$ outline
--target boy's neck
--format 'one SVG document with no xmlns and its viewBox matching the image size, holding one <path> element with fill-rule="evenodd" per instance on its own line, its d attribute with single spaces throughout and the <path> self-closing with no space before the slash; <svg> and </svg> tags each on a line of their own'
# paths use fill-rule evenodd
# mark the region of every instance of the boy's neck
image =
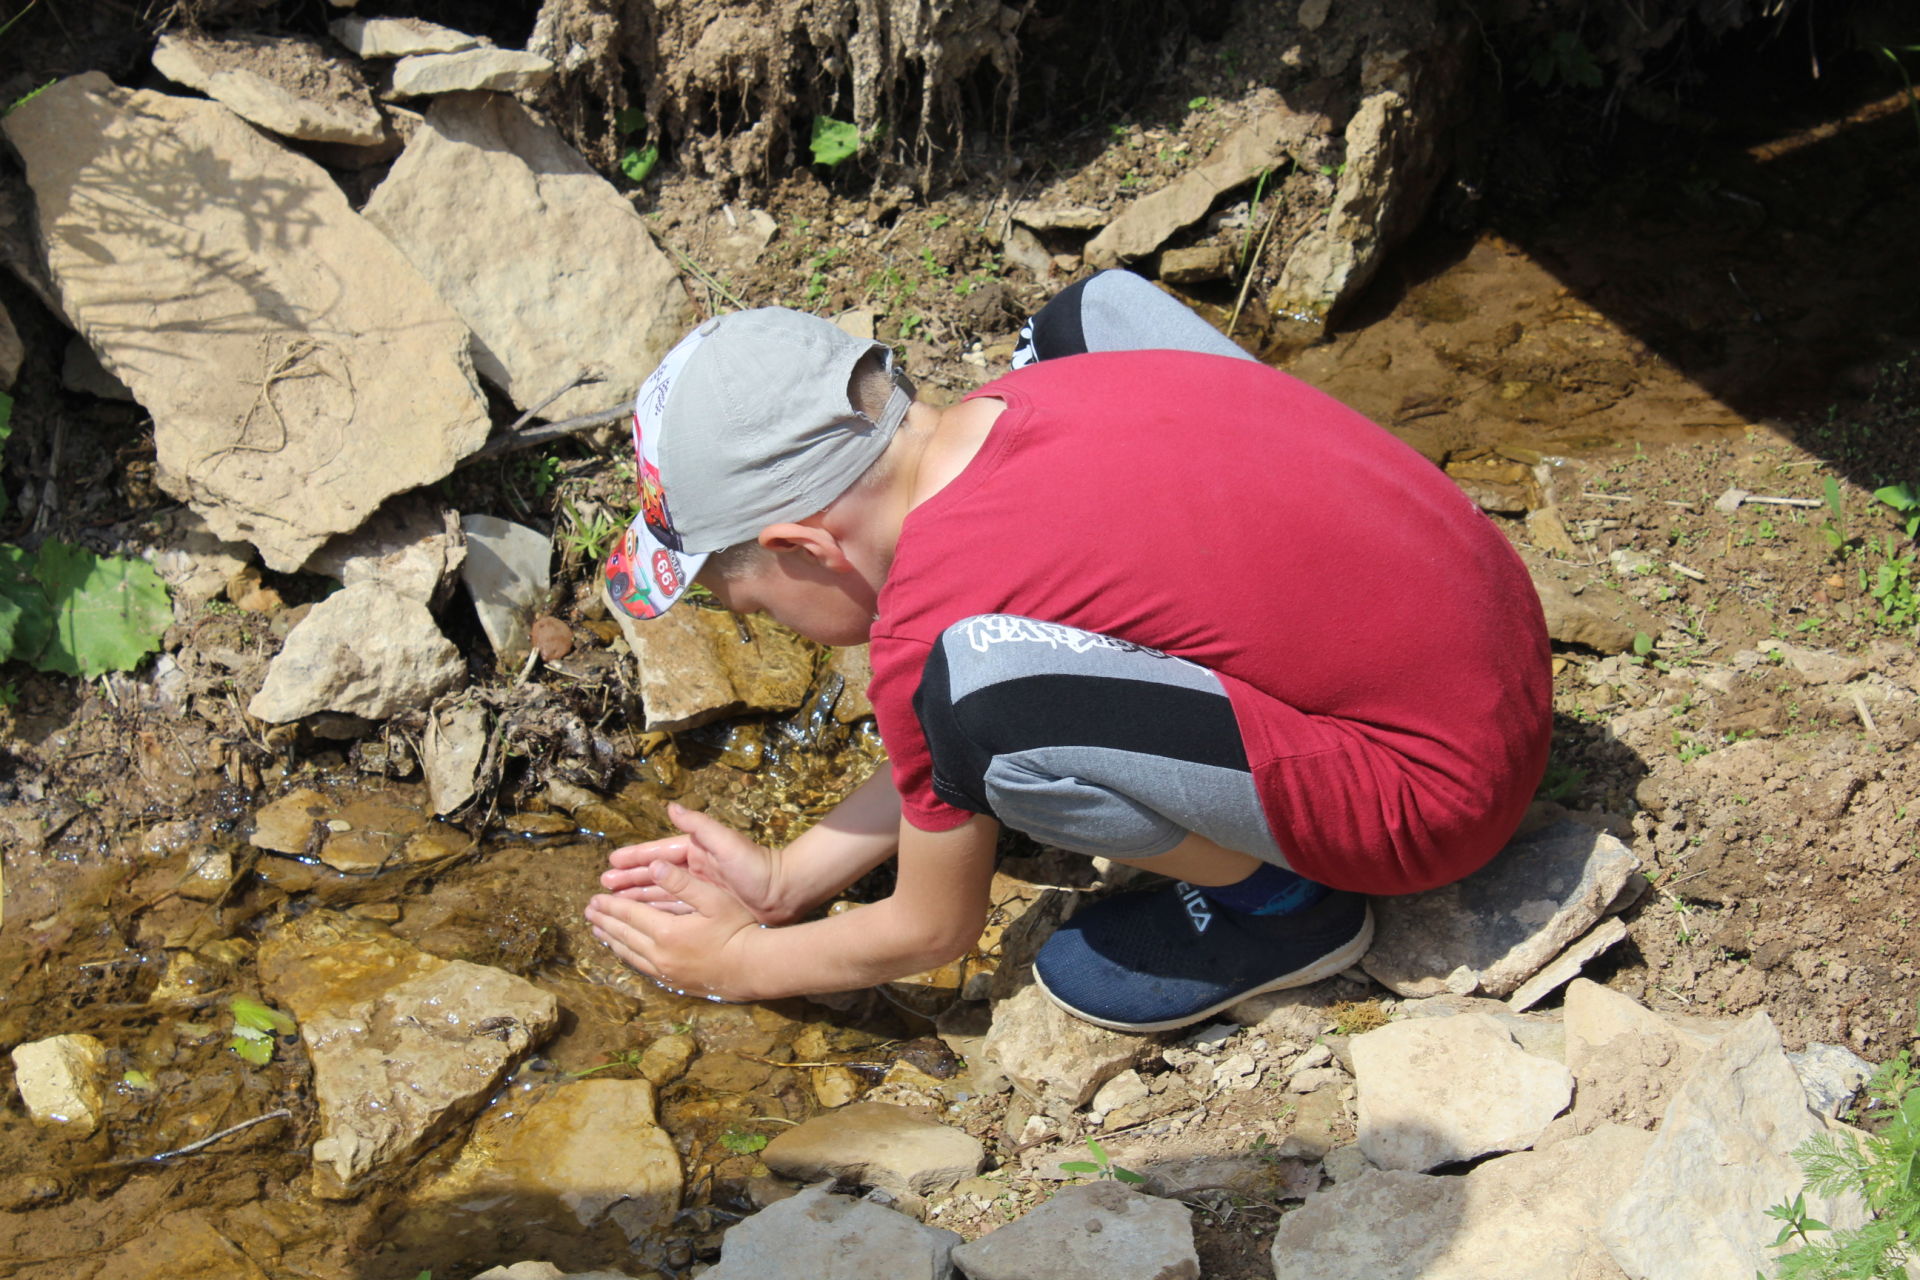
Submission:
<svg viewBox="0 0 1920 1280">
<path fill-rule="evenodd" d="M 885 488 L 860 496 L 856 509 L 841 513 L 848 518 L 837 531 L 877 591 L 889 567 L 906 517 L 957 478 L 983 447 L 992 425 L 1006 405 L 1001 400 L 981 397 L 942 407 L 915 400 L 889 447 L 893 476 Z"/>
</svg>

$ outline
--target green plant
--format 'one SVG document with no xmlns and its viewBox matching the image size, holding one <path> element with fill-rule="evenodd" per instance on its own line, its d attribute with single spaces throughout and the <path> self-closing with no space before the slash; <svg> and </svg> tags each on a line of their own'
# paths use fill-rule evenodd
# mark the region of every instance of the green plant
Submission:
<svg viewBox="0 0 1920 1280">
<path fill-rule="evenodd" d="M 1587 776 L 1584 770 L 1551 758 L 1537 791 L 1538 797 L 1557 803 L 1565 803 L 1577 795 L 1584 784 Z"/>
<path fill-rule="evenodd" d="M 1529 61 L 1526 77 L 1540 88 L 1550 87 L 1556 80 L 1572 87 L 1583 88 L 1598 88 L 1602 82 L 1600 67 L 1577 33 L 1563 30 L 1553 34 L 1547 43 Z"/>
<path fill-rule="evenodd" d="M 1060 1162 L 1058 1168 L 1071 1173 L 1092 1173 L 1101 1177 L 1133 1185 L 1143 1184 L 1146 1180 L 1144 1176 L 1136 1172 L 1114 1164 L 1103 1146 L 1095 1138 L 1088 1136 L 1085 1141 L 1094 1159 L 1090 1161 L 1074 1161 Z"/>
<path fill-rule="evenodd" d="M 1843 555 L 1849 541 L 1844 529 L 1844 511 L 1841 493 L 1837 480 L 1829 475 L 1824 481 L 1823 489 L 1824 501 L 1831 514 L 1821 527 L 1821 532 L 1828 542 L 1831 551 L 1837 556 Z"/>
<path fill-rule="evenodd" d="M 809 143 L 813 163 L 828 166 L 836 166 L 858 153 L 862 142 L 857 125 L 822 115 L 817 115 L 813 118 Z"/>
<path fill-rule="evenodd" d="M 279 1010 L 242 996 L 235 996 L 228 1002 L 233 1021 L 233 1035 L 226 1046 L 251 1065 L 263 1066 L 272 1061 L 276 1036 L 293 1034 L 297 1028 L 294 1019 Z"/>
<path fill-rule="evenodd" d="M 637 1071 L 643 1055 L 640 1049 L 629 1049 L 621 1051 L 608 1053 L 606 1062 L 594 1066 L 568 1073 L 571 1078 L 580 1079 L 611 1069 L 623 1067 Z"/>
<path fill-rule="evenodd" d="M 1189 110 L 1200 111 L 1209 111 L 1212 107 L 1211 99 L 1203 94 L 1190 99 L 1187 105 Z"/>
<path fill-rule="evenodd" d="M 1859 588 L 1877 603 L 1876 622 L 1889 629 L 1903 633 L 1920 623 L 1920 592 L 1916 591 L 1915 575 L 1916 555 L 1911 551 L 1902 553 L 1890 534 L 1876 547 L 1869 541 L 1869 548 L 1878 551 L 1882 558 L 1871 574 L 1863 563 L 1857 570 Z"/>
<path fill-rule="evenodd" d="M 1909 484 L 1898 484 L 1880 488 L 1874 492 L 1874 498 L 1893 509 L 1904 522 L 1903 527 L 1906 537 L 1910 539 L 1920 538 L 1920 498 Z"/>
<path fill-rule="evenodd" d="M 606 509 L 595 506 L 589 515 L 584 518 L 571 501 L 564 503 L 569 519 L 569 529 L 563 536 L 563 550 L 567 555 L 588 563 L 597 563 L 603 558 L 622 525 Z"/>
<path fill-rule="evenodd" d="M 1907 1275 L 1906 1264 L 1920 1255 L 1920 1086 L 1920 1072 L 1915 1069 L 1911 1049 L 1902 1049 L 1880 1068 L 1866 1086 L 1869 1102 L 1857 1118 L 1874 1131 L 1858 1140 L 1821 1133 L 1794 1151 L 1808 1189 L 1828 1195 L 1858 1194 L 1870 1215 L 1862 1226 L 1836 1230 L 1806 1215 L 1804 1189 L 1791 1203 L 1772 1206 L 1765 1212 L 1783 1223 L 1774 1247 L 1797 1243 L 1802 1247 L 1778 1260 L 1778 1274 L 1786 1280 L 1893 1280 Z"/>
<path fill-rule="evenodd" d="M 33 553 L 12 545 L 0 545 L 0 662 L 11 659 L 29 662 L 40 670 L 92 678 L 109 671 L 128 670 L 155 648 L 173 616 L 166 586 L 145 561 L 102 556 L 66 543 L 49 540 Z"/>
<path fill-rule="evenodd" d="M 769 1139 L 765 1134 L 750 1132 L 731 1127 L 720 1135 L 718 1141 L 723 1148 L 734 1154 L 743 1155 L 756 1154 L 767 1146 Z"/>
</svg>

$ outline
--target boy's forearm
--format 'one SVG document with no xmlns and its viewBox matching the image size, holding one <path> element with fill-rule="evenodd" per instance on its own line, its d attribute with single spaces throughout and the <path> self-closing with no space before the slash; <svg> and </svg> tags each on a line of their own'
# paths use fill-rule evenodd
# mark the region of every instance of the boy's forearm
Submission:
<svg viewBox="0 0 1920 1280">
<path fill-rule="evenodd" d="M 979 938 L 986 916 L 997 824 L 983 816 L 946 832 L 930 833 L 897 827 L 900 863 L 895 892 L 884 901 L 805 924 L 754 930 L 746 939 L 741 975 L 750 993 L 736 998 L 762 999 L 861 988 L 937 967 L 961 956 Z"/>
<path fill-rule="evenodd" d="M 795 916 L 830 898 L 895 853 L 899 842 L 900 807 L 888 766 L 884 764 L 817 823 L 781 851 L 777 892 L 782 909 Z"/>
</svg>

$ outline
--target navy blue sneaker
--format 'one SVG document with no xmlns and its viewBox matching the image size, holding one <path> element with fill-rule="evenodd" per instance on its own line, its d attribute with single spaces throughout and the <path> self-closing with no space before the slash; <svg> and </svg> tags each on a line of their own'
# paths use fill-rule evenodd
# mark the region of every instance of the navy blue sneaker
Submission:
<svg viewBox="0 0 1920 1280">
<path fill-rule="evenodd" d="M 1366 954 L 1375 928 L 1366 897 L 1334 890 L 1310 907 L 1286 915 L 1258 916 L 1222 908 L 1182 881 L 1158 889 L 1117 895 L 1092 904 L 1062 924 L 1040 949 L 1034 963 L 1035 980 L 1047 998 L 1077 1017 L 1103 1027 L 1132 1032 L 1154 1032 L 1186 1026 L 1256 994 L 1307 984 L 1346 970 Z"/>
</svg>

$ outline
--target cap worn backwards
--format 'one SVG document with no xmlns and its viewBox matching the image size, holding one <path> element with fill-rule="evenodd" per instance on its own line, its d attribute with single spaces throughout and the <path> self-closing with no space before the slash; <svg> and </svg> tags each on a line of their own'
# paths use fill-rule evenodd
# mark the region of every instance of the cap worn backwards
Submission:
<svg viewBox="0 0 1920 1280">
<path fill-rule="evenodd" d="M 910 404 L 906 392 L 896 388 L 878 422 L 857 411 L 849 399 L 849 385 L 860 359 L 879 350 L 891 369 L 891 351 L 885 344 L 853 337 L 824 319 L 780 307 L 724 315 L 705 322 L 675 346 L 639 389 L 632 415 L 640 509 L 605 565 L 604 589 L 611 606 L 634 618 L 657 617 L 680 598 L 710 553 L 751 540 L 768 525 L 815 515 L 846 490 L 884 451 Z"/>
</svg>

